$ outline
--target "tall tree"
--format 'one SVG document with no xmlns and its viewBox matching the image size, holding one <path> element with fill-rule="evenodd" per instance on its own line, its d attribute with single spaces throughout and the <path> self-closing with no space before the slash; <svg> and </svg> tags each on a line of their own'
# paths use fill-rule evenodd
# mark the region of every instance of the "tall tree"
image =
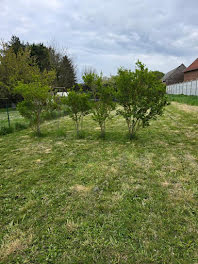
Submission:
<svg viewBox="0 0 198 264">
<path fill-rule="evenodd" d="M 163 72 L 157 71 L 153 71 L 151 72 L 155 75 L 156 79 L 161 80 L 163 78 L 164 74 Z"/>
<path fill-rule="evenodd" d="M 68 57 L 70 56 L 65 55 L 65 56 L 61 57 L 63 58 L 61 59 L 57 69 L 57 85 L 66 88 L 66 90 L 71 89 L 76 83 L 76 74 L 74 65 L 72 59 Z"/>
<path fill-rule="evenodd" d="M 25 50 L 26 45 L 22 42 L 20 41 L 19 37 L 13 35 L 11 38 L 11 39 L 8 43 L 8 47 L 13 49 L 14 52 L 17 57 L 18 52 L 22 50 Z"/>
<path fill-rule="evenodd" d="M 33 44 L 30 46 L 31 52 L 31 56 L 35 57 L 36 61 L 37 64 L 40 69 L 41 73 L 42 72 L 45 70 L 49 71 L 52 68 L 50 64 L 50 60 L 49 49 L 41 43 L 39 44 Z"/>
<path fill-rule="evenodd" d="M 23 51 L 24 50 L 19 50 L 17 54 L 17 56 L 13 48 L 11 47 L 6 43 L 2 43 L 2 48 L 0 52 L 0 97 L 7 97 L 10 101 L 15 102 L 19 100 L 21 100 L 21 96 L 18 95 L 13 92 L 13 90 L 16 85 L 18 81 L 22 81 L 26 83 L 28 83 L 31 79 L 32 73 L 35 69 L 36 66 L 34 62 L 30 57 L 30 52 L 27 48 Z"/>
</svg>

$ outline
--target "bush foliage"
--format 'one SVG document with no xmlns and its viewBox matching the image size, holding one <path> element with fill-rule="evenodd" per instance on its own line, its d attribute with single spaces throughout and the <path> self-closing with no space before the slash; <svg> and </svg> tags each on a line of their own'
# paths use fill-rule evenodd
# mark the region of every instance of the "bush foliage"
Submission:
<svg viewBox="0 0 198 264">
<path fill-rule="evenodd" d="M 15 92 L 21 95 L 25 99 L 16 106 L 22 116 L 29 120 L 31 126 L 38 135 L 41 133 L 40 128 L 41 123 L 47 119 L 57 118 L 65 110 L 75 123 L 77 137 L 84 137 L 83 126 L 83 119 L 85 115 L 90 114 L 92 115 L 93 120 L 97 122 L 100 128 L 100 136 L 105 138 L 106 124 L 107 120 L 111 119 L 117 104 L 117 115 L 121 115 L 126 121 L 127 126 L 130 139 L 134 138 L 138 129 L 148 126 L 151 120 L 157 118 L 157 116 L 162 115 L 164 107 L 167 103 L 166 88 L 153 72 L 148 70 L 139 60 L 136 64 L 135 72 L 124 68 L 119 68 L 116 76 L 113 76 L 109 79 L 103 78 L 102 73 L 99 75 L 92 71 L 85 73 L 82 77 L 85 86 L 89 87 L 89 91 L 83 91 L 83 89 L 76 90 L 75 87 L 71 88 L 66 97 L 61 97 L 52 93 L 52 85 L 55 78 L 55 71 L 45 71 L 41 72 L 35 64 L 34 68 L 29 76 L 29 82 L 19 81 L 15 88 Z"/>
<path fill-rule="evenodd" d="M 118 102 L 123 107 L 116 112 L 121 115 L 125 118 L 128 128 L 130 138 L 134 137 L 136 132 L 140 127 L 144 127 L 149 125 L 151 119 L 155 119 L 159 115 L 163 114 L 163 109 L 167 102 L 166 93 L 166 89 L 164 85 L 161 81 L 157 79 L 155 75 L 144 66 L 139 60 L 136 64 L 136 68 L 135 72 L 126 69 L 120 68 L 116 77 L 116 81 L 117 93 L 116 95 Z"/>
</svg>

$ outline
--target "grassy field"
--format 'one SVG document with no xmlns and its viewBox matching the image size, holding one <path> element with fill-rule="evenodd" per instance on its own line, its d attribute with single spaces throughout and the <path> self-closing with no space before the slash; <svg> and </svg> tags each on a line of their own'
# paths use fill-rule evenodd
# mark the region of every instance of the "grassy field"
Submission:
<svg viewBox="0 0 198 264">
<path fill-rule="evenodd" d="M 191 105 L 198 106 L 198 96 L 194 96 L 180 95 L 168 95 L 169 100 L 172 101 L 178 102 L 180 103 L 187 104 Z"/>
<path fill-rule="evenodd" d="M 58 120 L 46 122 L 41 126 L 44 134 L 41 138 L 33 137 L 30 129 L 20 131 L 0 138 L 0 244 L 0 263 L 4 264 L 13 263 L 51 263 L 61 264 L 66 263 L 77 264 L 98 263 L 175 264 L 198 263 L 198 131 L 198 107 L 174 103 L 166 108 L 165 115 L 152 122 L 151 126 L 139 132 L 137 139 L 130 142 L 125 135 L 127 130 L 124 120 L 116 116 L 107 126 L 107 136 L 105 140 L 98 139 L 99 129 L 89 116 L 85 120 L 85 138 L 80 140 L 75 138 L 73 123 L 67 116 Z"/>
</svg>

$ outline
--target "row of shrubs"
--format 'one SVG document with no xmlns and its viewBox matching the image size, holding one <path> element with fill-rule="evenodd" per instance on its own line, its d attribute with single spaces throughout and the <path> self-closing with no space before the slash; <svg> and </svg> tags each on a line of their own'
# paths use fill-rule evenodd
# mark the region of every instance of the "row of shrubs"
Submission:
<svg viewBox="0 0 198 264">
<path fill-rule="evenodd" d="M 29 120 L 29 123 L 33 130 L 39 135 L 41 134 L 40 126 L 43 121 L 56 118 L 54 111 L 68 113 L 75 123 L 76 131 L 78 138 L 82 133 L 82 126 L 84 116 L 91 113 L 92 118 L 99 126 L 101 130 L 101 137 L 105 137 L 106 121 L 112 117 L 112 110 L 117 109 L 116 113 L 124 118 L 127 124 L 130 138 L 132 139 L 138 129 L 149 125 L 151 119 L 155 119 L 163 113 L 163 107 L 167 104 L 166 89 L 165 85 L 150 71 L 138 60 L 135 71 L 122 68 L 118 69 L 118 74 L 108 80 L 99 75 L 94 72 L 87 72 L 82 77 L 84 83 L 90 89 L 86 92 L 81 89 L 76 90 L 75 87 L 69 91 L 66 97 L 62 97 L 54 95 L 50 85 L 53 82 L 54 74 L 45 71 L 33 76 L 32 81 L 28 83 L 19 82 L 14 90 L 25 99 L 18 104 L 17 108 L 22 116 Z"/>
</svg>

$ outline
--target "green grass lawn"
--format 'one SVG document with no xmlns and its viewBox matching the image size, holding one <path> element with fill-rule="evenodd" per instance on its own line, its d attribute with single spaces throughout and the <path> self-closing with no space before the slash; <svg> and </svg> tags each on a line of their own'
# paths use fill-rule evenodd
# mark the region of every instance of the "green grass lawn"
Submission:
<svg viewBox="0 0 198 264">
<path fill-rule="evenodd" d="M 169 100 L 172 101 L 173 101 L 185 104 L 191 105 L 198 106 L 198 96 L 194 96 L 180 95 L 168 95 Z"/>
<path fill-rule="evenodd" d="M 13 263 L 45 263 L 62 264 L 66 263 L 77 264 L 98 263 L 177 264 L 198 263 L 198 107 L 174 103 L 167 107 L 164 115 L 157 120 L 152 122 L 151 126 L 139 132 L 137 139 L 130 142 L 126 135 L 127 130 L 124 120 L 118 116 L 107 124 L 107 136 L 105 140 L 98 139 L 99 129 L 89 115 L 85 120 L 85 138 L 76 140 L 73 123 L 67 116 L 53 121 L 46 122 L 42 125 L 43 137 L 37 138 L 33 136 L 30 129 L 24 130 L 0 137 L 0 263 L 4 264 Z"/>
</svg>

